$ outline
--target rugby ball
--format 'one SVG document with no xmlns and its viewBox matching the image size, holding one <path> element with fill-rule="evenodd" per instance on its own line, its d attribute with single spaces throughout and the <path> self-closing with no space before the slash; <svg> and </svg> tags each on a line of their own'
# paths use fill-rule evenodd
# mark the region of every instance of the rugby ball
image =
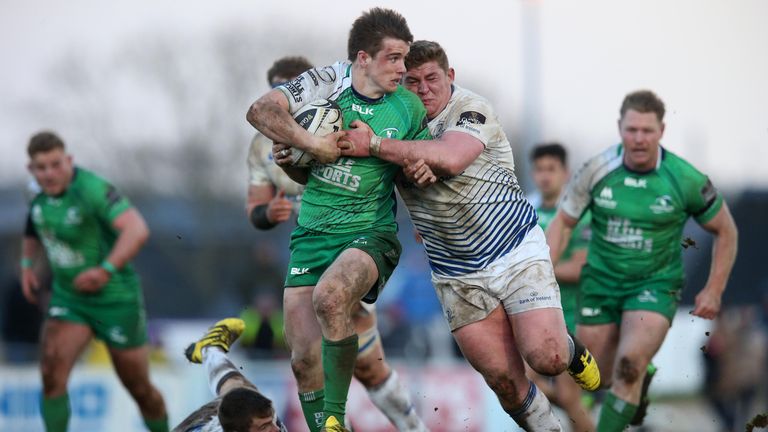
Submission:
<svg viewBox="0 0 768 432">
<path fill-rule="evenodd" d="M 323 99 L 318 99 L 306 105 L 294 114 L 294 119 L 299 125 L 312 134 L 320 136 L 324 136 L 342 129 L 343 123 L 342 113 L 339 106 L 336 102 Z M 316 160 L 312 154 L 296 148 L 291 148 L 292 166 L 305 167 L 312 165 Z"/>
</svg>

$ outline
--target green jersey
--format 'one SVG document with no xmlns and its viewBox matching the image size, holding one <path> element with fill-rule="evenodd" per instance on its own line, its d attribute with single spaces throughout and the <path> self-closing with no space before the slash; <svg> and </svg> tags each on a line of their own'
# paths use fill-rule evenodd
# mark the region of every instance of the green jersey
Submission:
<svg viewBox="0 0 768 432">
<path fill-rule="evenodd" d="M 44 246 L 53 275 L 53 294 L 64 298 L 102 302 L 130 300 L 140 298 L 139 280 L 131 266 L 127 265 L 115 273 L 104 287 L 96 294 L 79 294 L 74 287 L 74 278 L 84 270 L 99 266 L 111 251 L 119 233 L 111 225 L 117 217 L 132 206 L 130 202 L 105 180 L 91 172 L 81 168 L 75 168 L 72 180 L 65 192 L 58 196 L 50 196 L 40 193 L 31 200 L 29 220 L 32 228 L 27 232 L 38 238 Z"/>
<path fill-rule="evenodd" d="M 683 275 L 681 242 L 684 225 L 691 215 L 700 223 L 708 223 L 722 207 L 723 199 L 708 178 L 686 161 L 674 154 L 660 147 L 656 168 L 648 172 L 636 172 L 623 165 L 623 146 L 618 144 L 586 162 L 570 184 L 561 208 L 569 216 L 579 218 L 587 209 L 592 211 L 592 235 L 586 264 L 593 270 L 625 279 L 640 279 L 654 276 L 672 280 L 682 280 Z"/>
<path fill-rule="evenodd" d="M 574 227 L 571 238 L 566 248 L 561 256 L 561 261 L 566 261 L 571 258 L 574 252 L 580 250 L 587 249 L 591 235 L 590 225 L 591 219 L 591 214 L 587 211 L 580 219 L 576 227 Z M 541 206 L 536 209 L 538 216 L 538 225 L 545 231 L 553 219 L 557 211 L 557 207 L 549 208 Z M 578 284 L 566 284 L 558 282 L 561 289 L 578 289 Z"/>
<path fill-rule="evenodd" d="M 358 158 L 343 157 L 332 164 L 315 164 L 310 170 L 308 181 L 302 199 L 302 205 L 297 225 L 312 231 L 327 233 L 349 233 L 364 230 L 387 231 L 395 232 L 397 228 L 394 217 L 395 201 L 393 186 L 398 166 L 374 157 Z M 305 105 L 318 99 L 334 100 L 341 108 L 345 130 L 355 120 L 361 120 L 369 125 L 375 134 L 381 137 L 406 140 L 431 139 L 427 124 L 426 111 L 418 97 L 401 86 L 394 92 L 374 100 L 357 93 L 352 86 L 352 65 L 347 62 L 339 62 L 331 66 L 307 71 L 294 80 L 278 87 L 288 98 L 290 113 L 295 113 Z"/>
</svg>

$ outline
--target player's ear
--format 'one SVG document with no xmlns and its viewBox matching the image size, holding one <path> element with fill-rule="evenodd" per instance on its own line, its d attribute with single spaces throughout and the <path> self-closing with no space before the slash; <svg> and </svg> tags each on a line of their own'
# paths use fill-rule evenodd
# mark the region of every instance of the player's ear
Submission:
<svg viewBox="0 0 768 432">
<path fill-rule="evenodd" d="M 363 50 L 359 50 L 357 54 L 357 59 L 360 64 L 364 66 L 367 66 L 370 62 L 371 58 L 369 54 Z"/>
<path fill-rule="evenodd" d="M 661 123 L 660 121 L 660 131 L 662 136 L 663 136 L 665 129 L 666 124 L 662 121 Z"/>
<path fill-rule="evenodd" d="M 455 69 L 451 67 L 448 68 L 447 74 L 452 84 L 454 82 L 455 78 Z"/>
</svg>

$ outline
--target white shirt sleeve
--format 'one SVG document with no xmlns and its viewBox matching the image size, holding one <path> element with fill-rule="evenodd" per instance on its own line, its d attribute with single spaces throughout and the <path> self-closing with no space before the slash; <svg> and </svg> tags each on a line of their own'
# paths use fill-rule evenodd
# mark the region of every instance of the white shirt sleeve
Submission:
<svg viewBox="0 0 768 432">
<path fill-rule="evenodd" d="M 340 90 L 340 85 L 346 74 L 349 64 L 345 62 L 338 62 L 332 65 L 320 68 L 315 68 L 308 70 L 293 80 L 281 85 L 276 88 L 284 94 L 288 100 L 290 113 L 293 114 L 309 103 L 319 99 L 329 99 Z"/>
<path fill-rule="evenodd" d="M 268 173 L 268 169 L 264 164 L 262 156 L 261 157 L 262 146 L 268 144 L 271 148 L 271 141 L 262 134 L 257 132 L 251 141 L 247 158 L 249 177 L 249 185 L 256 186 L 272 183 Z M 269 143 L 265 143 L 265 141 L 269 141 Z"/>
</svg>

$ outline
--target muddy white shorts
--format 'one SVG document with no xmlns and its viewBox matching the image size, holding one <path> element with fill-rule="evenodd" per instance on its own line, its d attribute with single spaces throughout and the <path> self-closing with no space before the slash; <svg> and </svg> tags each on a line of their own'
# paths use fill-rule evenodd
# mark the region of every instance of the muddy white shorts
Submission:
<svg viewBox="0 0 768 432">
<path fill-rule="evenodd" d="M 432 274 L 432 282 L 442 305 L 444 314 L 452 331 L 465 325 L 484 319 L 501 304 L 509 315 L 542 308 L 554 308 L 561 309 L 559 287 L 556 281 L 543 231 L 537 226 L 530 230 L 519 246 L 481 270 L 460 276 L 447 276 Z"/>
</svg>

